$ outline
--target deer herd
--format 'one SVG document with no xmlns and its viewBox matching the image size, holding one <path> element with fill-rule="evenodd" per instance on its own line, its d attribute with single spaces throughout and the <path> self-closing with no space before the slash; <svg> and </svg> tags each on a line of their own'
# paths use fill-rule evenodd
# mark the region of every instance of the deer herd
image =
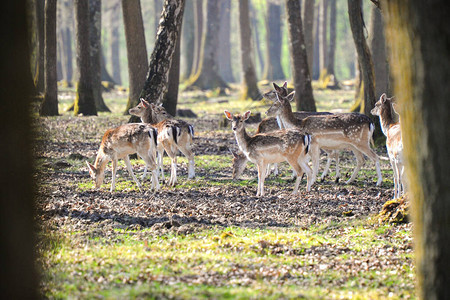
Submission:
<svg viewBox="0 0 450 300">
<path fill-rule="evenodd" d="M 251 115 L 250 111 L 234 115 L 228 111 L 224 111 L 226 118 L 231 121 L 231 128 L 234 134 L 240 151 L 232 155 L 233 180 L 239 178 L 245 168 L 247 161 L 251 161 L 257 166 L 258 176 L 257 196 L 264 196 L 264 181 L 270 170 L 270 164 L 274 164 L 275 174 L 277 174 L 277 163 L 285 161 L 292 167 L 296 179 L 293 194 L 297 194 L 303 174 L 307 176 L 306 191 L 310 191 L 318 175 L 321 149 L 327 154 L 327 162 L 320 180 L 327 176 L 332 158 L 336 163 L 336 183 L 340 178 L 339 161 L 339 152 L 344 149 L 353 152 L 357 163 L 347 184 L 353 182 L 364 163 L 364 155 L 374 162 L 377 175 L 376 186 L 380 185 L 382 181 L 379 158 L 371 146 L 374 123 L 367 115 L 356 113 L 303 112 L 293 112 L 290 102 L 294 99 L 295 92 L 289 93 L 286 82 L 281 86 L 273 83 L 274 89 L 264 94 L 264 98 L 274 101 L 267 111 L 268 118 L 262 120 L 254 134 L 250 135 L 246 130 L 246 121 Z M 87 162 L 90 175 L 94 179 L 96 188 L 100 187 L 104 179 L 104 174 L 107 163 L 112 160 L 112 178 L 110 192 L 115 190 L 115 181 L 118 159 L 123 159 L 130 175 L 142 191 L 142 187 L 134 174 L 128 155 L 136 153 L 143 159 L 146 165 L 142 179 L 146 177 L 148 169 L 151 173 L 151 189 L 160 190 L 159 176 L 164 183 L 163 153 L 166 152 L 171 161 L 171 170 L 168 185 L 173 186 L 177 183 L 177 152 L 181 152 L 188 158 L 188 179 L 195 178 L 193 144 L 194 130 L 192 125 L 182 120 L 174 119 L 163 107 L 141 99 L 137 106 L 129 110 L 130 114 L 141 118 L 142 123 L 130 123 L 105 131 L 94 165 Z M 400 122 L 395 122 L 395 104 L 392 99 L 383 94 L 370 113 L 379 117 L 382 130 L 386 137 L 386 147 L 393 170 L 394 178 L 394 198 L 400 197 L 404 191 L 402 152 L 403 148 L 400 127 Z"/>
</svg>

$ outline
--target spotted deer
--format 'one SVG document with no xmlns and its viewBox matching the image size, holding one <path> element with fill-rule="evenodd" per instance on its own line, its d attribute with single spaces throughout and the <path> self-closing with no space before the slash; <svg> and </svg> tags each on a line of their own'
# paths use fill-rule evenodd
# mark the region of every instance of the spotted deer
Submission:
<svg viewBox="0 0 450 300">
<path fill-rule="evenodd" d="M 295 91 L 284 97 L 286 91 L 274 83 L 275 93 L 267 94 L 263 96 L 274 101 L 273 105 L 267 111 L 267 116 L 277 116 L 285 128 L 296 128 L 312 135 L 320 148 L 328 151 L 335 150 L 349 149 L 353 152 L 357 160 L 357 164 L 350 179 L 345 184 L 351 183 L 356 177 L 364 162 L 363 154 L 365 155 L 375 163 L 378 180 L 376 184 L 378 187 L 382 181 L 379 158 L 375 152 L 371 149 L 370 144 L 374 128 L 374 124 L 368 116 L 357 113 L 343 113 L 321 116 L 310 116 L 302 120 L 298 120 L 294 117 L 290 103 L 294 98 Z M 312 159 L 313 163 L 313 178 L 315 178 L 318 172 L 319 164 L 318 153 L 312 151 L 311 156 L 317 157 Z"/>
<path fill-rule="evenodd" d="M 232 176 L 233 180 L 239 179 L 245 169 L 248 160 L 244 153 L 240 152 L 232 152 L 233 156 L 232 163 Z M 255 134 L 262 133 L 266 133 L 281 129 L 278 120 L 274 117 L 269 117 L 262 120 L 258 126 Z M 328 173 L 331 162 L 331 158 L 335 159 L 337 163 L 336 175 L 339 176 L 339 172 L 338 163 L 339 158 L 336 151 L 331 152 L 327 152 L 327 163 L 321 177 L 322 181 Z M 295 117 L 300 120 L 305 118 L 311 115 L 327 115 L 332 114 L 327 112 L 294 112 Z M 274 174 L 277 176 L 278 172 L 277 164 L 274 164 Z"/>
<path fill-rule="evenodd" d="M 390 162 L 393 168 L 394 186 L 394 193 L 393 198 L 399 198 L 404 192 L 404 182 L 403 178 L 404 174 L 403 156 L 403 148 L 400 121 L 396 122 L 394 119 L 393 115 L 395 115 L 395 103 L 393 102 L 393 98 L 387 98 L 386 94 L 382 94 L 371 111 L 371 114 L 379 117 L 382 130 L 387 139 L 386 140 L 386 146 Z"/>
<path fill-rule="evenodd" d="M 171 174 L 168 184 L 174 186 L 177 182 L 177 155 L 179 149 L 189 160 L 188 174 L 188 178 L 191 179 L 195 177 L 194 160 L 194 154 L 192 150 L 194 131 L 193 126 L 182 120 L 176 120 L 166 112 L 164 108 L 149 102 L 141 98 L 139 104 L 135 107 L 128 110 L 130 114 L 140 117 L 142 122 L 151 124 L 157 129 L 160 134 L 158 134 L 158 165 L 161 173 L 161 177 L 164 182 L 163 156 L 164 150 L 165 150 L 171 160 Z"/>
<path fill-rule="evenodd" d="M 159 185 L 156 167 L 156 155 L 157 133 L 156 129 L 148 124 L 130 123 L 107 130 L 103 136 L 94 165 L 86 162 L 89 170 L 90 176 L 94 179 L 96 188 L 99 189 L 103 182 L 105 169 L 108 162 L 112 160 L 112 179 L 110 192 L 115 191 L 115 181 L 118 159 L 123 159 L 130 175 L 136 183 L 141 192 L 143 188 L 135 176 L 128 155 L 136 153 L 143 159 L 152 172 L 152 189 L 159 190 Z"/>
<path fill-rule="evenodd" d="M 264 196 L 264 184 L 267 165 L 271 163 L 278 163 L 286 160 L 298 174 L 293 192 L 293 194 L 297 194 L 303 172 L 307 174 L 307 191 L 310 191 L 311 185 L 311 170 L 307 163 L 307 155 L 311 141 L 310 135 L 302 134 L 299 130 L 283 129 L 267 133 L 261 133 L 250 136 L 246 131 L 245 126 L 245 122 L 249 117 L 252 112 L 248 111 L 242 115 L 239 114 L 233 115 L 228 111 L 224 111 L 225 115 L 231 122 L 231 126 L 236 138 L 239 148 L 249 160 L 257 165 L 258 173 L 258 181 L 257 196 Z"/>
</svg>

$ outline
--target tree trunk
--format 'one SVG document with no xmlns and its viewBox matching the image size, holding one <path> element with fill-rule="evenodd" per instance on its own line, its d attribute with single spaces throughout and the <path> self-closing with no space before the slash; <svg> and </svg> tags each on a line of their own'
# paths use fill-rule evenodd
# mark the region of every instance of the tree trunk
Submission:
<svg viewBox="0 0 450 300">
<path fill-rule="evenodd" d="M 192 78 L 192 82 L 187 85 L 197 87 L 204 90 L 218 88 L 222 90 L 229 87 L 227 84 L 219 74 L 218 70 L 217 55 L 216 55 L 219 36 L 219 25 L 220 27 L 219 12 L 220 4 L 219 0 L 209 0 L 207 3 L 207 15 L 205 36 L 203 39 L 201 51 L 201 61 L 196 75 Z"/>
<path fill-rule="evenodd" d="M 45 96 L 40 108 L 40 116 L 53 116 L 58 115 L 57 79 L 57 52 L 56 29 L 57 1 L 55 0 L 47 0 L 45 3 L 45 47 L 44 51 L 45 55 Z"/>
<path fill-rule="evenodd" d="M 281 5 L 277 3 L 269 2 L 268 4 L 266 22 L 266 56 L 265 67 L 263 73 L 263 79 L 274 80 L 278 80 L 285 79 L 285 75 L 281 66 L 281 48 L 282 44 L 281 23 Z"/>
<path fill-rule="evenodd" d="M 450 209 L 450 191 L 448 183 L 450 179 L 450 162 L 448 155 L 450 132 L 446 126 L 450 121 L 449 115 L 450 107 L 450 91 L 448 84 L 450 61 L 448 42 L 450 40 L 448 10 L 448 2 L 441 0 L 420 1 L 416 0 L 408 1 L 391 0 L 382 2 L 382 9 L 386 22 L 386 37 L 390 52 L 391 70 L 394 77 L 394 88 L 400 111 L 408 187 L 408 195 L 411 199 L 412 207 L 417 283 L 417 299 L 450 299 L 450 226 L 448 213 Z"/>
<path fill-rule="evenodd" d="M 336 40 L 336 0 L 327 0 L 329 1 L 330 13 L 330 20 L 329 25 L 330 31 L 330 35 L 328 51 L 327 68 L 327 74 L 332 75 L 334 78 L 335 85 L 337 81 L 335 73 L 335 62 Z"/>
<path fill-rule="evenodd" d="M 258 100 L 261 96 L 257 86 L 257 81 L 256 74 L 252 58 L 253 51 L 251 45 L 251 37 L 252 37 L 250 25 L 249 10 L 249 0 L 239 0 L 239 16 L 240 34 L 242 70 L 242 75 L 243 79 L 242 88 L 243 89 L 242 93 L 241 98 L 245 99 L 250 98 L 253 100 Z"/>
<path fill-rule="evenodd" d="M 368 116 L 377 124 L 374 134 L 374 138 L 382 135 L 381 129 L 379 125 L 379 119 L 371 115 L 370 111 L 374 106 L 376 101 L 375 96 L 375 89 L 374 85 L 375 81 L 373 67 L 372 57 L 365 38 L 363 27 L 364 22 L 362 18 L 362 8 L 360 0 L 348 0 L 348 9 L 350 24 L 358 58 L 358 61 L 361 69 L 364 91 L 364 107 L 363 112 Z"/>
<path fill-rule="evenodd" d="M 3 159 L 0 171 L 0 181 L 2 185 L 0 192 L 0 234 L 1 238 L 0 255 L 0 277 L 2 299 L 38 299 L 42 297 L 40 293 L 36 259 L 36 236 L 37 228 L 35 223 L 34 190 L 35 189 L 33 155 L 32 157 L 33 141 L 32 134 L 34 130 L 31 125 L 30 99 L 32 86 L 29 77 L 30 66 L 27 29 L 27 1 L 22 0 L 4 1 L 2 5 L 2 16 L 0 20 L 0 35 L 4 41 L 0 50 L 0 54 L 2 58 L 0 70 L 1 77 L 0 86 L 2 93 L 2 108 L 0 112 L 0 135 L 2 139 L 2 147 L 0 147 L 0 154 Z"/>
<path fill-rule="evenodd" d="M 231 52 L 230 34 L 231 18 L 231 0 L 221 0 L 220 9 L 220 18 L 219 41 L 217 56 L 219 75 L 227 82 L 234 82 L 233 71 L 232 73 Z"/>
<path fill-rule="evenodd" d="M 163 106 L 170 115 L 175 116 L 177 111 L 176 109 L 177 107 L 179 86 L 180 76 L 180 57 L 181 37 L 181 33 L 177 39 L 175 48 L 169 73 L 168 82 L 168 87 L 167 91 L 163 100 Z M 180 29 L 182 31 L 182 24 Z"/>
<path fill-rule="evenodd" d="M 90 56 L 91 66 L 92 86 L 94 99 L 97 111 L 106 112 L 110 112 L 110 109 L 106 105 L 102 97 L 101 71 L 101 0 L 89 0 L 89 14 L 90 28 L 89 32 L 90 46 Z"/>
<path fill-rule="evenodd" d="M 201 57 L 201 51 L 203 32 L 203 0 L 193 0 L 194 8 L 194 38 L 195 36 L 194 44 L 193 59 L 191 72 L 190 77 L 193 78 L 198 71 L 200 63 Z"/>
<path fill-rule="evenodd" d="M 250 1 L 249 4 L 250 14 L 252 29 L 253 27 L 254 37 L 254 43 L 256 46 L 256 51 L 258 59 L 260 70 L 264 70 L 264 57 L 261 50 L 260 41 L 260 34 L 258 28 L 259 28 L 257 18 L 257 13 L 254 8 Z M 257 69 L 256 67 L 255 70 Z"/>
<path fill-rule="evenodd" d="M 118 1 L 114 3 L 111 9 L 110 16 L 110 59 L 112 74 L 111 76 L 113 81 L 117 84 L 122 84 L 121 75 L 120 56 L 119 33 L 119 24 L 118 20 L 120 17 L 120 2 Z"/>
<path fill-rule="evenodd" d="M 316 8 L 314 14 L 315 18 L 314 27 L 314 33 L 313 54 L 313 67 L 312 76 L 314 80 L 318 79 L 320 75 L 320 44 L 321 42 L 319 33 L 320 25 L 320 16 L 319 12 L 321 4 L 319 1 L 319 5 Z"/>
<path fill-rule="evenodd" d="M 38 92 L 41 93 L 45 92 L 44 67 L 45 62 L 44 61 L 45 36 L 45 28 L 44 11 L 45 1 L 41 0 L 36 0 L 36 15 L 38 39 L 38 70 L 34 80 Z"/>
<path fill-rule="evenodd" d="M 307 111 L 316 111 L 316 106 L 315 104 L 309 71 L 305 44 L 303 30 L 301 15 L 301 6 L 299 0 L 286 0 L 287 21 L 289 36 L 289 48 L 293 65 L 292 69 L 294 82 L 297 109 Z"/>
<path fill-rule="evenodd" d="M 79 74 L 79 77 L 77 85 L 77 92 L 74 105 L 74 115 L 76 116 L 80 114 L 87 115 L 97 115 L 93 92 L 90 56 L 89 29 L 89 5 L 88 1 L 82 0 L 74 0 L 75 13 L 76 19 L 76 42 L 77 62 L 77 66 Z"/>
<path fill-rule="evenodd" d="M 320 6 L 319 15 L 320 20 L 319 29 L 319 34 L 320 42 L 319 46 L 320 72 L 326 71 L 327 63 L 327 24 L 328 18 L 327 14 L 328 10 L 328 0 L 322 0 L 322 2 Z"/>
<path fill-rule="evenodd" d="M 129 87 L 129 93 L 127 105 L 124 114 L 128 114 L 128 110 L 139 103 L 139 97 L 144 85 L 148 68 L 148 62 L 144 28 L 141 9 L 140 0 L 122 0 L 122 6 L 123 18 L 126 42 L 128 65 Z"/>
<path fill-rule="evenodd" d="M 375 84 L 375 95 L 377 100 L 383 93 L 390 95 L 389 72 L 389 65 L 387 59 L 386 46 L 384 32 L 384 27 L 381 12 L 375 5 L 372 5 L 371 13 L 371 17 L 369 29 L 369 44 L 370 50 L 372 54 L 374 64 Z"/>
<path fill-rule="evenodd" d="M 303 24 L 303 29 L 305 41 L 306 50 L 308 61 L 308 69 L 310 72 L 313 70 L 313 66 L 314 48 L 313 49 L 314 42 L 313 38 L 314 18 L 314 12 L 315 0 L 304 0 Z"/>
<path fill-rule="evenodd" d="M 158 34 L 156 38 L 156 42 L 151 56 L 147 79 L 141 92 L 140 97 L 152 103 L 162 103 L 168 88 L 168 80 L 170 68 L 181 27 L 185 1 L 183 0 L 165 0 L 162 15 L 162 21 L 158 30 Z"/>
<path fill-rule="evenodd" d="M 63 19 L 61 31 L 62 45 L 62 57 L 61 57 L 63 69 L 63 77 L 66 82 L 67 86 L 71 87 L 73 79 L 73 65 L 72 42 L 72 35 L 73 21 L 72 17 L 73 7 L 73 3 L 70 1 L 63 1 L 61 9 L 62 9 L 62 17 Z"/>
<path fill-rule="evenodd" d="M 105 57 L 103 52 L 103 48 L 101 48 L 101 81 L 105 81 L 109 82 L 116 83 L 109 73 L 108 72 L 106 68 L 106 66 Z"/>
<path fill-rule="evenodd" d="M 192 70 L 194 57 L 195 33 L 194 6 L 193 1 L 187 1 L 186 3 L 183 20 L 182 31 L 181 47 L 180 76 L 180 80 L 184 81 L 189 78 Z"/>
</svg>

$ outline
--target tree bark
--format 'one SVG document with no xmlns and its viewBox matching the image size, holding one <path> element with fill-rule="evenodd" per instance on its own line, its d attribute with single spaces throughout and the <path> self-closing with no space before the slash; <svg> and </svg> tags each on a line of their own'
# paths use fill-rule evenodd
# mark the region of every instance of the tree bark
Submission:
<svg viewBox="0 0 450 300">
<path fill-rule="evenodd" d="M 79 74 L 79 77 L 77 85 L 77 91 L 74 106 L 74 115 L 84 114 L 85 115 L 97 115 L 97 112 L 94 99 L 91 71 L 89 34 L 89 5 L 88 1 L 82 0 L 74 0 L 75 13 L 76 19 L 76 40 L 77 62 L 77 66 Z"/>
<path fill-rule="evenodd" d="M 330 13 L 329 24 L 330 34 L 328 51 L 327 68 L 327 74 L 332 75 L 333 75 L 334 79 L 334 82 L 337 83 L 337 81 L 335 73 L 335 62 L 336 40 L 336 0 L 327 0 L 329 1 Z"/>
<path fill-rule="evenodd" d="M 313 70 L 314 44 L 313 34 L 314 22 L 314 12 L 315 0 L 304 0 L 303 23 L 303 28 L 305 43 L 306 50 L 308 61 L 308 69 L 310 72 Z"/>
<path fill-rule="evenodd" d="M 417 299 L 450 299 L 450 226 L 448 213 L 450 209 L 450 191 L 448 183 L 450 179 L 450 160 L 448 159 L 450 135 L 447 125 L 450 121 L 449 115 L 450 107 L 450 91 L 448 83 L 450 67 L 450 60 L 448 43 L 450 39 L 448 10 L 443 8 L 448 6 L 448 2 L 443 0 L 417 1 L 382 0 L 382 11 L 385 18 L 387 43 L 389 47 L 389 61 L 394 62 L 391 66 L 391 71 L 394 77 L 394 89 L 398 104 L 401 120 L 408 189 L 408 197 L 411 198 L 412 206 L 417 283 Z"/>
<path fill-rule="evenodd" d="M 301 16 L 301 6 L 299 0 L 286 0 L 287 21 L 289 37 L 289 48 L 293 65 L 292 69 L 294 82 L 297 109 L 307 111 L 316 111 L 316 107 L 314 99 L 310 76 L 308 66 L 307 56 L 304 37 L 303 34 L 303 28 Z"/>
<path fill-rule="evenodd" d="M 175 49 L 172 60 L 171 66 L 169 71 L 168 84 L 168 88 L 163 100 L 163 106 L 170 115 L 175 116 L 177 111 L 178 93 L 179 89 L 180 73 L 180 62 L 181 38 L 181 34 L 179 34 L 177 38 Z M 182 26 L 181 24 L 180 32 L 182 31 Z"/>
<path fill-rule="evenodd" d="M 45 73 L 45 89 L 44 100 L 41 105 L 40 110 L 40 116 L 53 116 L 58 115 L 57 79 L 57 51 L 56 30 L 57 0 L 47 0 L 45 3 L 45 45 L 44 49 Z"/>
<path fill-rule="evenodd" d="M 389 66 L 387 58 L 386 47 L 384 32 L 384 27 L 381 12 L 374 4 L 371 9 L 371 17 L 369 29 L 369 44 L 370 50 L 372 54 L 374 64 L 375 84 L 375 95 L 377 100 L 383 93 L 390 95 L 389 72 Z"/>
<path fill-rule="evenodd" d="M 261 96 L 257 86 L 257 80 L 254 65 L 252 58 L 253 56 L 253 52 L 251 44 L 252 37 L 250 25 L 249 8 L 249 0 L 239 0 L 239 16 L 240 34 L 242 70 L 243 83 L 242 84 L 242 93 L 241 98 L 245 99 L 250 98 L 253 100 L 258 100 Z"/>
<path fill-rule="evenodd" d="M 326 70 L 327 64 L 327 49 L 328 45 L 327 40 L 327 24 L 328 18 L 327 14 L 328 10 L 328 0 L 322 0 L 322 1 L 319 12 L 320 20 L 319 31 L 320 45 L 319 43 L 320 50 L 319 48 L 320 68 L 320 72 L 322 72 Z"/>
<path fill-rule="evenodd" d="M 94 99 L 97 111 L 106 112 L 110 112 L 110 109 L 106 105 L 103 99 L 102 94 L 101 73 L 101 0 L 89 0 L 89 14 L 90 28 L 89 32 L 90 48 L 90 58 L 91 66 L 92 86 Z"/>
<path fill-rule="evenodd" d="M 62 16 L 64 20 L 64 24 L 61 30 L 62 40 L 63 38 L 62 45 L 62 51 L 63 55 L 62 59 L 63 67 L 64 79 L 69 87 L 72 86 L 73 76 L 73 65 L 72 42 L 72 36 L 73 20 L 72 16 L 73 8 L 73 3 L 70 1 L 63 1 L 62 6 Z"/>
<path fill-rule="evenodd" d="M 361 70 L 363 82 L 364 92 L 363 112 L 373 120 L 377 125 L 374 134 L 374 138 L 382 135 L 381 129 L 379 123 L 379 119 L 371 115 L 370 111 L 374 106 L 376 101 L 375 96 L 375 89 L 374 84 L 375 82 L 373 66 L 372 57 L 365 38 L 363 27 L 364 22 L 362 18 L 362 8 L 360 0 L 348 0 L 348 9 L 350 24 L 358 58 L 358 60 Z"/>
<path fill-rule="evenodd" d="M 168 88 L 168 78 L 171 64 L 175 50 L 177 40 L 180 33 L 185 2 L 184 0 L 165 0 L 162 14 L 162 18 L 156 39 L 156 43 L 151 56 L 147 79 L 141 92 L 140 97 L 152 103 L 162 103 Z"/>
<path fill-rule="evenodd" d="M 282 44 L 281 23 L 281 5 L 273 2 L 268 3 L 266 22 L 266 54 L 265 67 L 263 73 L 263 79 L 275 80 L 286 79 L 281 65 L 281 48 Z"/>
<path fill-rule="evenodd" d="M 220 15 L 219 46 L 218 44 L 217 59 L 218 63 L 219 75 L 227 82 L 234 82 L 233 71 L 232 73 L 231 52 L 230 34 L 231 18 L 231 0 L 221 0 Z"/>
<path fill-rule="evenodd" d="M 218 88 L 222 90 L 229 87 L 227 84 L 219 74 L 218 68 L 217 55 L 216 56 L 218 42 L 219 26 L 220 26 L 219 13 L 220 4 L 219 0 L 209 0 L 207 3 L 207 12 L 206 29 L 202 43 L 200 59 L 201 59 L 196 75 L 192 79 L 188 86 L 195 87 L 205 90 Z"/>
<path fill-rule="evenodd" d="M 122 84 L 121 75 L 120 55 L 119 34 L 119 24 L 118 20 L 120 17 L 120 4 L 117 0 L 111 8 L 110 15 L 110 60 L 112 73 L 111 74 L 112 80 L 117 84 Z M 122 1 L 123 6 L 123 0 Z"/>
<path fill-rule="evenodd" d="M 148 62 L 143 20 L 141 9 L 140 0 L 122 0 L 122 6 L 123 18 L 126 42 L 128 65 L 129 87 L 129 92 L 127 104 L 124 114 L 128 114 L 128 110 L 139 103 L 139 97 L 144 85 L 148 68 Z"/>
<path fill-rule="evenodd" d="M 3 159 L 0 171 L 0 181 L 2 185 L 0 192 L 0 234 L 1 238 L 0 255 L 0 278 L 2 299 L 38 299 L 43 296 L 39 294 L 39 284 L 36 260 L 36 234 L 34 198 L 34 166 L 32 152 L 33 146 L 30 103 L 32 84 L 29 79 L 30 67 L 27 28 L 27 1 L 23 0 L 3 1 L 0 22 L 0 36 L 5 41 L 0 48 L 0 54 L 2 58 L 0 65 L 2 100 L 2 108 L 0 112 L 0 135 L 2 139 L 2 147 L 0 147 L 0 154 Z"/>
<path fill-rule="evenodd" d="M 257 18 L 257 12 L 254 8 L 250 1 L 249 3 L 250 15 L 252 28 L 253 28 L 254 35 L 254 39 L 256 47 L 255 48 L 258 59 L 259 64 L 259 68 L 260 70 L 264 70 L 264 57 L 261 50 L 260 41 L 260 36 L 258 23 Z M 255 70 L 257 69 L 255 65 Z"/>
</svg>

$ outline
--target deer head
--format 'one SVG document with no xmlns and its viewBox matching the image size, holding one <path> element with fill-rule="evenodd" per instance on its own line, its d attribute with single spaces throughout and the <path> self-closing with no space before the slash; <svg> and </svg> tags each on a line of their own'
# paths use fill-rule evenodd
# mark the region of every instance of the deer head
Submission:
<svg viewBox="0 0 450 300">
<path fill-rule="evenodd" d="M 284 110 L 291 110 L 292 112 L 292 106 L 291 108 L 290 102 L 294 100 L 295 92 L 295 91 L 286 96 L 281 96 L 276 93 L 275 94 L 276 99 L 275 100 L 271 107 L 267 110 L 266 114 L 269 116 L 274 116 L 280 114 L 282 114 Z"/>
<path fill-rule="evenodd" d="M 94 179 L 95 185 L 96 188 L 99 189 L 103 182 L 104 178 L 104 172 L 100 170 L 93 165 L 86 161 L 86 163 L 88 167 L 89 173 L 92 179 Z"/>
<path fill-rule="evenodd" d="M 248 111 L 243 114 L 244 115 L 237 114 L 233 116 L 230 111 L 225 110 L 224 112 L 226 117 L 231 121 L 232 130 L 236 132 L 236 131 L 240 131 L 243 127 L 244 129 L 244 122 L 250 117 L 251 113 L 251 111 Z"/>
</svg>

